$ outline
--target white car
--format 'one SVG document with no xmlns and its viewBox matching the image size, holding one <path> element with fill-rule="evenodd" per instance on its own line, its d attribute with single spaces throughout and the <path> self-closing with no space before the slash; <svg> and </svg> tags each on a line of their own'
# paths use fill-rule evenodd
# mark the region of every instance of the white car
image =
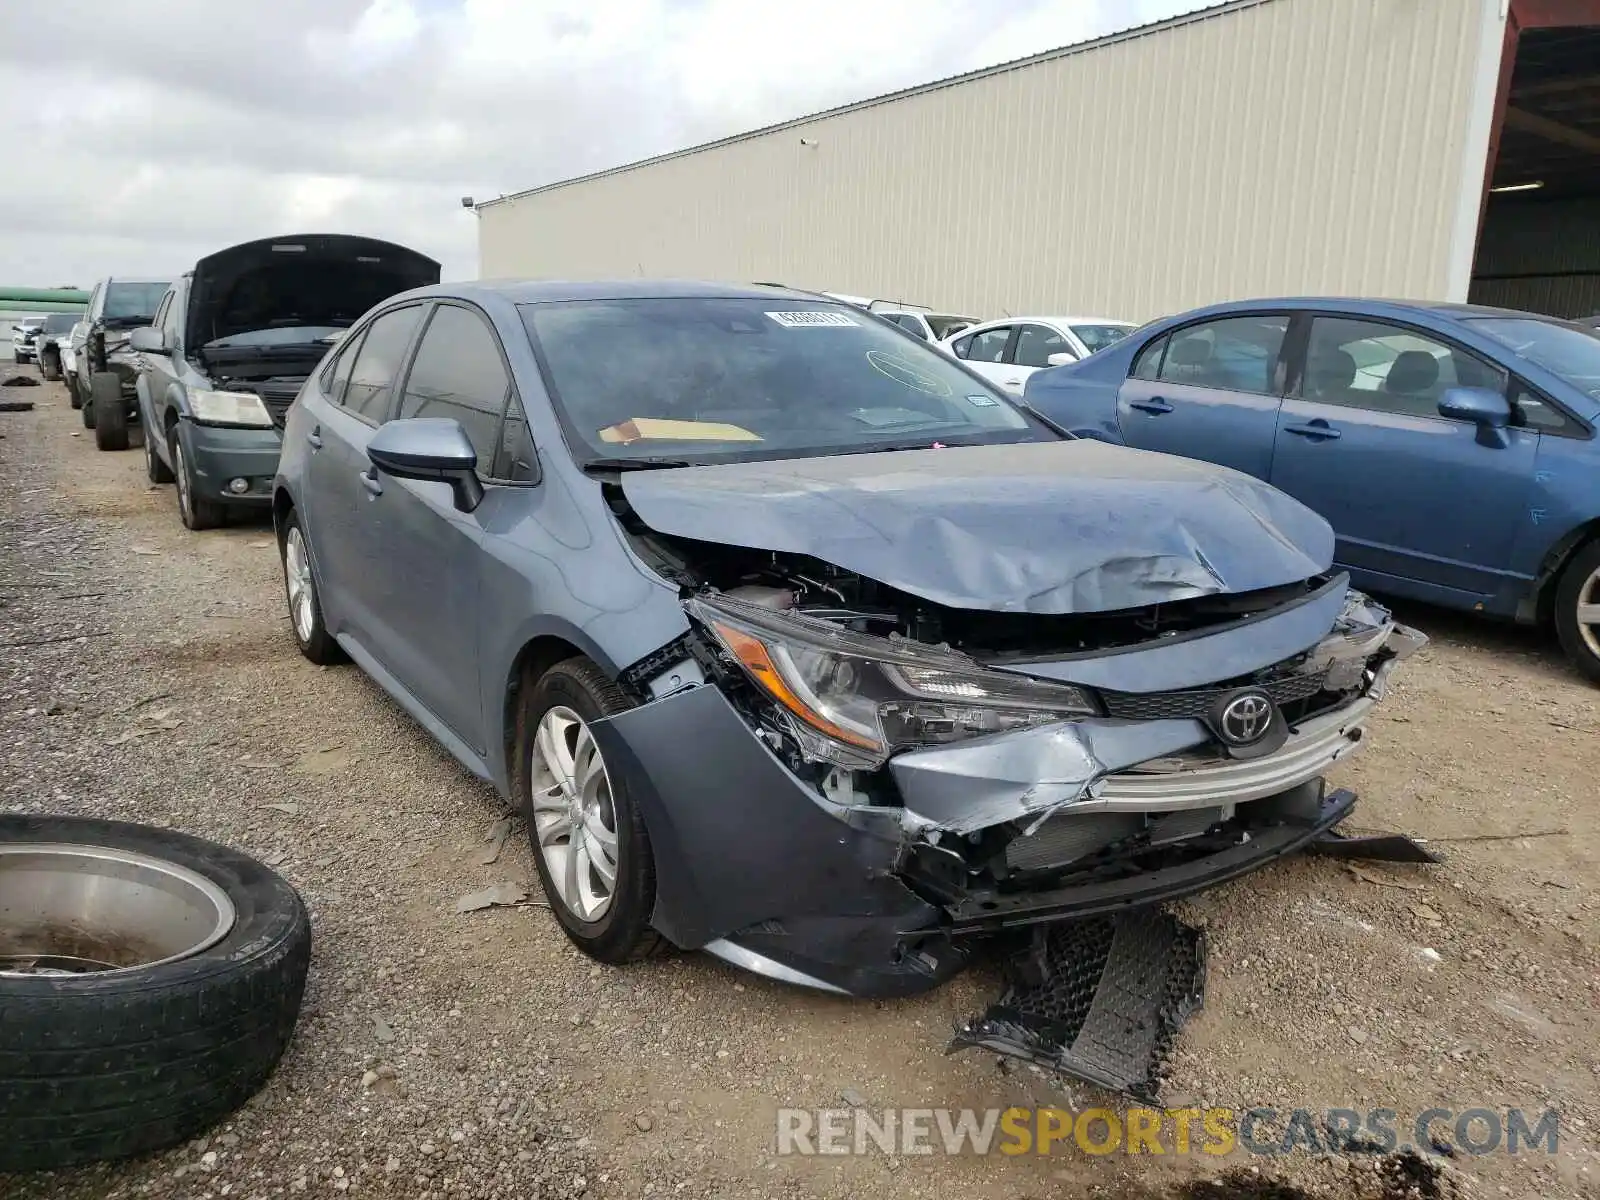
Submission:
<svg viewBox="0 0 1600 1200">
<path fill-rule="evenodd" d="M 943 340 L 944 348 L 1011 394 L 1021 396 L 1028 377 L 1039 369 L 1075 362 L 1120 340 L 1137 327 L 1134 323 L 1107 318 L 1083 317 L 1026 317 L 1003 318 L 973 326 Z"/>
</svg>

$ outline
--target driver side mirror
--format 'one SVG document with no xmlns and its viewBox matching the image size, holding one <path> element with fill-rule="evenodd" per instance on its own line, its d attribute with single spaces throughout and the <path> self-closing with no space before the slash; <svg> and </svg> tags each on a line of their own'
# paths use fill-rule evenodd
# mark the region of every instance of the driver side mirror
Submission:
<svg viewBox="0 0 1600 1200">
<path fill-rule="evenodd" d="M 1055 367 L 1067 365 L 1078 361 L 1075 355 L 1068 352 L 1057 352 L 1047 355 L 1047 362 L 1050 367 Z"/>
<path fill-rule="evenodd" d="M 129 338 L 129 346 L 133 351 L 161 354 L 169 350 L 165 336 L 160 330 L 153 327 L 141 327 L 133 330 Z"/>
<path fill-rule="evenodd" d="M 485 491 L 476 473 L 476 452 L 459 422 L 449 418 L 406 418 L 391 421 L 381 426 L 368 443 L 367 454 L 375 468 L 396 478 L 446 482 L 451 486 L 455 509 L 471 513 L 481 502 Z"/>
<path fill-rule="evenodd" d="M 1471 422 L 1492 429 L 1502 429 L 1510 424 L 1512 407 L 1504 395 L 1491 389 L 1472 387 L 1452 387 L 1444 390 L 1437 403 L 1437 409 L 1442 416 Z"/>
</svg>

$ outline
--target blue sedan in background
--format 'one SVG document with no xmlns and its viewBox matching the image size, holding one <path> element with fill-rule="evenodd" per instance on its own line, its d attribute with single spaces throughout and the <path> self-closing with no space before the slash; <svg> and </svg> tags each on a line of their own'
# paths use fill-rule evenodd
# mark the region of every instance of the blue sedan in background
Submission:
<svg viewBox="0 0 1600 1200">
<path fill-rule="evenodd" d="M 1081 363 L 1035 373 L 1026 385 L 1026 404 L 1077 435 L 1205 460 L 1267 480 L 1328 518 L 1337 535 L 1336 559 L 1363 588 L 1555 627 L 1565 650 L 1584 673 L 1600 683 L 1600 413 L 1600 330 L 1549 316 L 1466 305 L 1298 298 L 1221 304 L 1156 321 Z"/>
</svg>

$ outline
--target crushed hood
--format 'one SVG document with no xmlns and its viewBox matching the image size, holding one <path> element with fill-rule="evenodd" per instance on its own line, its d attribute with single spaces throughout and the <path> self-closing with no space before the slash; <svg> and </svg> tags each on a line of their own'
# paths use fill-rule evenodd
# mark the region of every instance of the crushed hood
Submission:
<svg viewBox="0 0 1600 1200">
<path fill-rule="evenodd" d="M 1329 569 L 1335 540 L 1327 523 L 1301 504 L 1260 481 L 1225 468 L 1087 439 L 683 467 L 626 473 L 620 481 L 625 497 L 644 524 L 663 534 L 749 548 L 808 555 L 935 603 L 958 608 L 1050 614 L 1111 611 L 1214 594 L 1251 591 L 1301 581 Z"/>
<path fill-rule="evenodd" d="M 196 347 L 240 333 L 276 327 L 349 325 L 376 304 L 397 293 L 440 281 L 440 264 L 415 251 L 386 241 L 352 235 L 304 234 L 268 238 L 237 245 L 200 259 L 195 268 L 188 303 L 187 324 L 190 344 Z"/>
</svg>

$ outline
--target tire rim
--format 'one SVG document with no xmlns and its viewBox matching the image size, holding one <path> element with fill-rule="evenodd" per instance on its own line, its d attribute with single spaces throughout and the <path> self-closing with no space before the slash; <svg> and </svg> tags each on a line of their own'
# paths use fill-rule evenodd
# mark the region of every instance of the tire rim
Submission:
<svg viewBox="0 0 1600 1200">
<path fill-rule="evenodd" d="M 285 540 L 284 561 L 287 593 L 292 622 L 297 635 L 302 642 L 309 642 L 314 632 L 314 584 L 308 557 L 300 529 L 296 526 L 289 530 Z"/>
<path fill-rule="evenodd" d="M 1600 568 L 1596 568 L 1578 590 L 1576 613 L 1576 623 L 1579 634 L 1590 653 L 1600 659 Z"/>
<path fill-rule="evenodd" d="M 193 520 L 192 505 L 189 480 L 180 441 L 174 436 L 172 443 L 174 470 L 179 507 L 186 524 L 191 524 Z"/>
<path fill-rule="evenodd" d="M 150 967 L 191 957 L 222 941 L 238 918 L 233 903 L 216 884 L 188 868 L 136 852 L 107 847 L 62 843 L 0 845 L 0 976 L 104 974 Z"/>
<path fill-rule="evenodd" d="M 538 725 L 531 754 L 530 773 L 534 835 L 548 873 L 564 906 L 582 921 L 593 922 L 604 916 L 611 906 L 616 886 L 618 855 L 617 825 L 610 781 L 603 759 L 587 724 L 572 709 L 559 705 L 546 712 Z"/>
</svg>

